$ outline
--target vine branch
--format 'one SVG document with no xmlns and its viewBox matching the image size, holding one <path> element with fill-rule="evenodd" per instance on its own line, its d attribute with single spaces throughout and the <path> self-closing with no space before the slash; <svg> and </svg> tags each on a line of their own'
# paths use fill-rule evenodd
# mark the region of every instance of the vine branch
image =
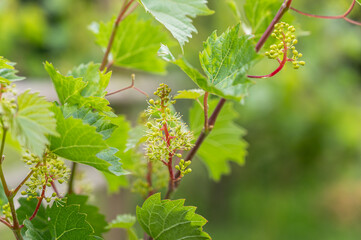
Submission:
<svg viewBox="0 0 361 240">
<path fill-rule="evenodd" d="M 38 199 L 38 202 L 34 211 L 32 215 L 29 219 L 30 221 L 35 218 L 40 208 L 42 201 L 45 197 L 45 194 L 48 180 L 48 176 L 46 176 L 45 182 L 43 186 L 41 195 Z M 20 228 L 23 228 L 24 226 L 25 225 L 21 225 Z"/>
<path fill-rule="evenodd" d="M 312 14 L 306 13 L 292 7 L 290 7 L 290 9 L 302 15 L 309 17 L 324 19 L 343 19 L 353 24 L 361 26 L 361 22 L 358 22 L 348 18 L 347 16 L 350 14 L 354 7 L 356 3 L 356 0 L 353 0 L 349 8 L 345 13 L 341 15 L 331 16 L 327 16 Z"/>
<path fill-rule="evenodd" d="M 124 0 L 124 1 L 118 16 L 114 24 L 110 38 L 100 67 L 100 70 L 103 71 L 107 65 L 108 59 L 114 40 L 120 23 L 127 15 L 127 11 L 134 1 L 135 0 L 130 0 L 128 3 L 128 0 Z M 132 8 L 130 12 L 128 12 L 128 14 L 133 11 L 134 11 L 137 6 L 136 4 L 136 6 Z M 109 64 L 108 67 L 110 67 Z"/>
<path fill-rule="evenodd" d="M 268 27 L 256 45 L 255 49 L 257 53 L 258 52 L 259 52 L 265 43 L 266 41 L 270 36 L 274 28 L 274 25 L 281 20 L 281 19 L 286 12 L 287 12 L 291 5 L 292 1 L 293 0 L 284 0 L 284 2 L 281 6 L 275 17 L 273 19 Z"/>
</svg>

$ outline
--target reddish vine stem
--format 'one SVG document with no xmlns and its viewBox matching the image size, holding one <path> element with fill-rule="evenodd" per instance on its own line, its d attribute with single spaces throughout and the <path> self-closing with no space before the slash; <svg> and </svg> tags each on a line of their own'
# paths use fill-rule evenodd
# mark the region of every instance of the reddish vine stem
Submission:
<svg viewBox="0 0 361 240">
<path fill-rule="evenodd" d="M 358 22 L 353 20 L 346 17 L 343 19 L 346 20 L 348 22 L 356 25 L 361 26 L 361 22 Z"/>
<path fill-rule="evenodd" d="M 259 52 L 261 48 L 262 48 L 266 41 L 268 39 L 272 32 L 276 23 L 280 21 L 280 20 L 290 7 L 292 2 L 292 0 L 284 0 L 284 2 L 281 6 L 279 10 L 274 18 L 262 36 L 256 45 L 255 49 L 257 53 L 258 52 Z"/>
<path fill-rule="evenodd" d="M 8 227 L 12 229 L 13 229 L 13 226 L 3 218 L 1 216 L 0 218 L 0 222 L 4 224 Z"/>
<path fill-rule="evenodd" d="M 101 71 L 104 70 L 107 64 L 109 55 L 118 29 L 119 25 L 120 22 L 124 19 L 126 15 L 125 15 L 127 11 L 134 1 L 135 0 L 130 0 L 128 3 L 128 0 L 124 0 L 124 1 L 119 14 L 114 24 L 108 45 L 105 52 L 100 69 Z"/>
<path fill-rule="evenodd" d="M 341 15 L 331 16 L 325 16 L 313 14 L 306 13 L 292 7 L 290 7 L 290 9 L 302 15 L 309 17 L 311 17 L 323 19 L 343 19 L 353 24 L 361 26 L 361 22 L 359 22 L 352 20 L 346 17 L 350 14 L 354 7 L 356 3 L 356 0 L 353 0 L 349 8 L 345 13 Z"/>
<path fill-rule="evenodd" d="M 58 190 L 53 180 L 51 183 L 51 185 L 54 191 L 60 199 L 61 198 L 62 198 L 60 195 Z"/>
<path fill-rule="evenodd" d="M 284 49 L 283 59 L 280 63 L 279 67 L 274 71 L 271 73 L 267 75 L 259 76 L 248 75 L 247 77 L 250 78 L 258 78 L 256 79 L 265 78 L 269 78 L 274 76 L 281 71 L 287 62 L 288 61 L 287 54 L 288 50 L 287 43 L 285 37 L 285 36 L 282 32 L 283 37 Z"/>
<path fill-rule="evenodd" d="M 133 73 L 131 76 L 132 80 L 132 82 L 130 86 L 126 87 L 116 91 L 112 92 L 106 94 L 106 96 L 110 96 L 124 91 L 130 89 L 134 89 L 147 97 L 149 97 L 148 94 L 136 87 L 135 86 L 135 76 Z"/>
<path fill-rule="evenodd" d="M 153 165 L 151 161 L 148 161 L 147 166 L 147 171 L 148 169 L 147 176 L 147 182 L 150 189 L 149 193 L 148 191 L 148 195 L 147 197 L 151 196 L 151 194 L 152 196 L 154 192 L 152 188 L 152 177 Z"/>
<path fill-rule="evenodd" d="M 38 202 L 34 211 L 32 215 L 29 219 L 30 221 L 35 218 L 40 208 L 42 201 L 45 197 L 46 188 L 48 180 L 48 176 L 46 176 L 45 179 L 45 184 L 43 186 L 41 195 L 38 199 Z M 21 225 L 20 228 L 23 228 L 24 226 L 25 225 Z"/>
<path fill-rule="evenodd" d="M 207 136 L 212 130 L 216 121 L 218 116 L 219 116 L 220 112 L 224 105 L 227 99 L 221 98 L 219 102 L 213 112 L 211 116 L 208 120 L 209 128 L 208 132 L 206 133 L 204 129 L 203 130 L 199 136 L 194 146 L 191 150 L 186 157 L 185 161 L 192 160 L 196 154 L 198 150 Z M 177 180 L 180 176 L 180 171 L 178 171 L 175 177 Z M 179 184 L 179 181 L 176 182 L 176 188 Z M 170 192 L 169 196 L 171 194 Z"/>
</svg>

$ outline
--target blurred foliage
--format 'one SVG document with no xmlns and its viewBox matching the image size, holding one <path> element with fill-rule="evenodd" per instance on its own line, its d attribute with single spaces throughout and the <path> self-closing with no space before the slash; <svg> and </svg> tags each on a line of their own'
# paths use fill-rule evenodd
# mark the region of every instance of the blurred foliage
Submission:
<svg viewBox="0 0 361 240">
<path fill-rule="evenodd" d="M 239 240 L 275 240 L 302 239 L 355 240 L 360 238 L 361 230 L 361 45 L 361 28 L 340 20 L 312 19 L 290 12 L 286 15 L 293 15 L 296 23 L 303 33 L 299 40 L 299 47 L 307 64 L 302 70 L 294 70 L 289 66 L 277 76 L 271 79 L 257 81 L 244 105 L 236 107 L 241 117 L 238 123 L 248 131 L 246 138 L 249 144 L 249 153 L 244 167 L 233 166 L 232 175 L 222 178 L 220 183 L 209 183 L 205 168 L 196 160 L 192 168 L 197 170 L 197 174 L 192 173 L 185 180 L 176 195 L 187 198 L 187 204 L 199 206 L 199 213 L 209 220 L 205 230 L 216 239 Z M 119 10 L 120 1 L 102 0 L 0 0 L 0 53 L 7 58 L 17 62 L 22 75 L 37 77 L 46 75 L 42 63 L 48 59 L 64 71 L 84 62 L 101 60 L 101 51 L 95 46 L 93 37 L 86 27 L 93 21 L 103 20 L 108 21 Z M 198 55 L 204 41 L 215 28 L 220 35 L 228 26 L 237 23 L 225 1 L 209 0 L 209 8 L 217 11 L 213 16 L 199 17 L 194 21 L 199 33 L 184 48 L 186 56 L 194 66 L 199 66 Z M 294 1 L 294 7 L 305 12 L 328 15 L 342 14 L 348 7 L 351 0 Z M 275 68 L 276 64 L 264 58 L 251 72 L 259 75 L 267 74 Z M 357 5 L 350 16 L 361 21 L 361 8 Z M 183 81 L 189 85 L 191 81 L 184 74 L 173 81 Z M 234 0 L 241 6 L 245 1 Z M 180 103 L 188 104 L 187 100 L 179 100 Z"/>
</svg>

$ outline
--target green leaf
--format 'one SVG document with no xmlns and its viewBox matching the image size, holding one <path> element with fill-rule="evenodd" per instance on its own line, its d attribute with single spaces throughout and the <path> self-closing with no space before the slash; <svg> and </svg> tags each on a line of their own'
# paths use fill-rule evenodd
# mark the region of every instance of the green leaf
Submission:
<svg viewBox="0 0 361 240">
<path fill-rule="evenodd" d="M 53 206 L 47 209 L 47 213 L 49 218 L 49 226 L 52 239 L 63 240 L 86 239 L 91 239 L 92 235 L 93 235 L 94 231 L 92 227 L 86 220 L 86 214 L 79 212 L 81 206 L 77 205 L 69 205 L 62 207 L 56 205 L 58 204 L 53 204 Z"/>
<path fill-rule="evenodd" d="M 44 235 L 41 231 L 41 230 L 34 226 L 31 220 L 26 219 L 24 222 L 24 228 L 21 230 L 25 229 L 25 233 L 21 235 L 23 235 L 24 240 L 48 240 L 52 238 L 48 235 Z"/>
<path fill-rule="evenodd" d="M 98 113 L 92 111 L 92 109 L 86 108 L 85 107 L 79 108 L 76 106 L 69 106 L 68 104 L 64 104 L 66 105 L 62 106 L 62 111 L 65 118 L 73 117 L 74 118 L 81 119 L 85 125 L 86 124 L 96 127 L 96 132 L 100 133 L 103 137 L 104 140 L 108 139 L 112 134 L 117 127 L 117 125 L 113 124 L 110 119 L 109 120 L 107 116 L 103 116 Z"/>
<path fill-rule="evenodd" d="M 245 32 L 249 32 L 255 35 L 254 41 L 258 41 L 270 24 L 277 13 L 282 4 L 279 0 L 246 0 L 244 7 L 245 18 L 244 20 L 251 29 L 244 30 Z M 294 17 L 290 14 L 286 14 L 282 17 L 282 21 L 289 23 L 293 21 Z M 266 42 L 265 47 L 270 45 L 273 41 L 271 38 Z"/>
<path fill-rule="evenodd" d="M 152 24 L 152 21 L 146 21 L 140 20 L 134 15 L 130 15 L 123 21 L 119 25 L 116 36 L 115 36 L 112 49 L 111 48 L 112 59 L 115 65 L 126 68 L 142 70 L 153 73 L 165 73 L 166 64 L 157 57 L 157 51 L 161 43 L 169 43 L 170 41 L 167 33 L 166 33 L 158 26 Z M 113 29 L 115 18 L 113 20 L 107 23 L 93 23 L 91 29 L 94 33 L 96 37 L 96 43 L 106 49 Z"/>
<path fill-rule="evenodd" d="M 185 199 L 177 200 L 161 200 L 161 195 L 158 193 L 149 197 L 144 203 L 142 207 L 137 206 L 136 214 L 138 221 L 146 233 L 156 240 L 168 240 L 191 239 L 197 240 L 204 239 L 211 239 L 207 233 L 203 232 L 202 227 L 208 222 L 203 217 L 195 213 L 196 207 L 188 206 L 184 206 Z"/>
<path fill-rule="evenodd" d="M 247 73 L 257 56 L 252 41 L 248 35 L 239 36 L 240 25 L 239 24 L 234 27 L 229 29 L 219 37 L 217 35 L 215 31 L 204 44 L 204 51 L 200 55 L 200 61 L 203 69 L 207 76 L 208 77 L 203 76 L 200 72 L 191 66 L 184 58 L 176 59 L 174 57 L 169 50 L 167 46 L 162 45 L 158 53 L 164 60 L 169 61 L 177 65 L 203 90 L 216 95 L 226 98 L 241 101 L 248 93 L 248 88 L 254 83 L 247 78 Z"/>
<path fill-rule="evenodd" d="M 361 5 L 361 1 L 360 0 L 356 0 L 357 3 Z"/>
<path fill-rule="evenodd" d="M 51 78 L 57 93 L 60 103 L 63 105 L 67 103 L 71 105 L 77 105 L 79 108 L 83 106 L 97 110 L 107 115 L 116 116 L 111 110 L 109 103 L 104 97 L 106 93 L 105 90 L 105 85 L 109 82 L 110 74 L 112 73 L 105 74 L 105 72 L 95 71 L 96 64 L 91 63 L 87 65 L 82 65 L 75 69 L 70 73 L 79 77 L 69 76 L 65 76 L 55 69 L 51 63 L 45 62 L 45 68 Z"/>
<path fill-rule="evenodd" d="M 73 69 L 68 75 L 72 76 L 75 78 L 82 78 L 83 82 L 87 83 L 85 87 L 82 89 L 81 94 L 82 96 L 87 97 L 93 96 L 96 97 L 105 97 L 106 93 L 105 89 L 107 88 L 111 76 L 111 72 L 106 73 L 106 71 L 99 71 L 100 67 L 100 64 L 95 64 L 91 62 L 87 64 L 82 64 L 79 66 Z"/>
<path fill-rule="evenodd" d="M 60 103 L 63 104 L 69 102 L 71 103 L 76 102 L 79 97 L 81 91 L 85 88 L 86 84 L 86 82 L 82 82 L 82 78 L 75 78 L 72 76 L 65 77 L 58 71 L 57 71 L 51 63 L 46 62 L 45 64 L 45 68 L 51 78 L 58 96 Z"/>
<path fill-rule="evenodd" d="M 34 219 L 31 220 L 31 222 L 28 220 L 32 215 L 37 205 L 38 201 L 37 199 L 32 199 L 28 200 L 25 198 L 21 198 L 18 200 L 20 207 L 16 211 L 18 219 L 20 224 L 24 224 L 26 226 L 22 230 L 22 235 L 28 236 L 29 234 L 43 237 L 39 239 L 51 239 L 50 233 L 48 227 L 48 222 L 45 207 L 41 204 L 38 212 Z"/>
<path fill-rule="evenodd" d="M 147 12 L 150 12 L 153 16 L 171 32 L 174 37 L 179 43 L 183 49 L 184 44 L 189 41 L 188 39 L 192 37 L 192 32 L 197 32 L 196 28 L 192 24 L 192 18 L 194 18 L 198 15 L 209 15 L 213 13 L 207 6 L 207 0 L 180 0 L 176 1 L 162 0 L 141 0 L 141 2 Z"/>
<path fill-rule="evenodd" d="M 11 124 L 11 131 L 15 138 L 17 138 L 21 145 L 25 146 L 34 153 L 41 157 L 46 147 L 49 143 L 47 136 L 51 135 L 55 136 L 58 135 L 56 131 L 56 121 L 54 117 L 54 113 L 49 108 L 53 105 L 46 101 L 44 97 L 39 97 L 37 93 L 30 93 L 27 91 L 18 96 L 17 100 L 18 106 L 17 112 Z"/>
<path fill-rule="evenodd" d="M 117 127 L 110 138 L 105 141 L 110 146 L 118 149 L 119 151 L 115 154 L 118 158 L 122 159 L 123 167 L 124 169 L 129 170 L 132 168 L 133 163 L 137 158 L 133 150 L 126 151 L 126 146 L 131 128 L 130 124 L 122 115 L 117 118 L 112 118 L 112 124 L 115 124 Z M 108 189 L 109 193 L 114 193 L 118 192 L 119 188 L 122 187 L 128 186 L 128 181 L 126 176 L 116 176 L 108 174 L 104 174 L 108 184 Z"/>
<path fill-rule="evenodd" d="M 18 72 L 14 67 L 16 64 L 9 61 L 1 56 L 0 57 L 0 83 L 8 85 L 9 84 L 14 81 L 19 81 L 25 79 L 24 77 L 20 77 L 15 74 Z"/>
<path fill-rule="evenodd" d="M 86 215 L 86 221 L 93 227 L 94 231 L 94 235 L 99 236 L 101 237 L 104 232 L 109 231 L 106 229 L 107 223 L 105 220 L 105 216 L 103 214 L 99 213 L 99 211 L 98 207 L 91 205 L 87 204 L 88 198 L 88 196 L 78 195 L 72 194 L 67 196 L 67 205 L 80 205 L 80 207 L 79 212 L 87 214 Z"/>
<path fill-rule="evenodd" d="M 238 20 L 242 19 L 241 18 L 241 14 L 236 2 L 234 1 L 236 0 L 228 0 L 226 1 L 228 6 L 229 6 L 232 11 L 232 12 L 237 19 Z"/>
<path fill-rule="evenodd" d="M 7 65 L 11 65 L 13 67 L 11 68 L 1 68 L 0 66 L 0 83 L 9 84 L 12 82 L 19 81 L 20 81 L 26 78 L 18 76 L 17 77 L 18 70 L 14 69 L 13 66 L 15 66 L 15 63 L 7 63 Z"/>
<path fill-rule="evenodd" d="M 139 239 L 136 234 L 133 228 L 128 228 L 130 229 L 127 229 L 128 240 L 137 240 Z"/>
<path fill-rule="evenodd" d="M 107 228 L 111 229 L 116 228 L 122 228 L 126 230 L 128 236 L 128 240 L 138 240 L 138 238 L 133 228 L 133 224 L 134 225 L 136 221 L 136 217 L 132 215 L 128 214 L 121 214 L 123 215 L 118 215 L 115 219 L 108 224 Z"/>
<path fill-rule="evenodd" d="M 0 56 L 0 69 L 4 68 L 9 69 L 14 69 L 14 67 L 10 65 L 10 64 L 9 60 L 6 59 L 2 56 Z"/>
<path fill-rule="evenodd" d="M 245 133 L 244 129 L 234 123 L 238 116 L 237 112 L 233 108 L 233 104 L 230 102 L 224 106 L 219 115 L 213 129 L 204 141 L 198 151 L 198 155 L 206 165 L 208 169 L 211 178 L 217 181 L 221 178 L 222 175 L 230 173 L 230 167 L 228 161 L 232 161 L 238 164 L 243 164 L 245 160 L 247 143 L 241 138 Z M 203 109 L 196 102 L 190 112 L 190 127 L 196 136 L 201 132 L 204 124 Z M 209 102 L 209 112 L 211 113 L 217 105 L 217 101 L 214 100 Z"/>
<path fill-rule="evenodd" d="M 228 99 L 241 100 L 247 95 L 248 87 L 254 83 L 247 79 L 247 73 L 252 63 L 256 58 L 257 55 L 251 40 L 250 41 L 250 36 L 246 35 L 239 36 L 240 25 L 239 24 L 234 27 L 229 29 L 219 37 L 217 35 L 215 31 L 204 44 L 204 51 L 200 53 L 200 60 L 202 67 L 208 78 L 205 88 L 200 86 L 204 90 Z"/>
<path fill-rule="evenodd" d="M 246 0 L 244 7 L 244 11 L 245 15 L 254 35 L 255 35 L 257 39 L 262 35 L 269 25 L 281 6 L 281 2 L 277 0 Z"/>
<path fill-rule="evenodd" d="M 118 158 L 113 155 L 119 150 L 112 148 L 110 148 L 105 142 L 102 135 L 96 132 L 96 128 L 92 126 L 83 123 L 81 119 L 76 119 L 72 117 L 64 118 L 60 108 L 54 106 L 52 109 L 55 113 L 57 121 L 57 130 L 61 136 L 57 137 L 50 137 L 50 150 L 59 156 L 72 161 L 88 165 L 107 173 L 112 173 L 118 176 L 126 173 L 122 168 Z"/>
<path fill-rule="evenodd" d="M 114 228 L 123 228 L 127 229 L 132 228 L 136 221 L 136 217 L 132 215 L 128 214 L 123 214 L 121 215 L 117 215 L 116 219 L 112 220 L 108 225 L 107 228 L 111 229 Z"/>
<path fill-rule="evenodd" d="M 204 95 L 205 92 L 201 89 L 191 89 L 189 90 L 184 90 L 178 91 L 177 95 L 174 96 L 174 99 L 193 99 L 195 100 Z"/>
</svg>

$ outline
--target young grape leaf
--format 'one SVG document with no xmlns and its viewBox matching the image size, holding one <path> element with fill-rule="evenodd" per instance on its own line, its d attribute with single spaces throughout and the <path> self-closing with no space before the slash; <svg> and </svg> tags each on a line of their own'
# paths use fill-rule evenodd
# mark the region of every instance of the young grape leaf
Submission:
<svg viewBox="0 0 361 240">
<path fill-rule="evenodd" d="M 162 0 L 141 0 L 141 2 L 147 12 L 149 12 L 162 24 L 171 32 L 174 37 L 179 43 L 183 49 L 184 44 L 189 41 L 188 39 L 192 37 L 192 32 L 197 32 L 196 28 L 192 24 L 192 18 L 194 18 L 198 15 L 209 15 L 214 13 L 207 6 L 207 0 L 180 0 L 176 1 Z"/>
<path fill-rule="evenodd" d="M 115 219 L 108 224 L 107 228 L 111 229 L 114 228 L 122 228 L 126 230 L 128 236 L 128 240 L 138 240 L 138 238 L 133 228 L 132 228 L 136 221 L 136 217 L 132 215 L 128 214 L 121 214 L 123 215 L 118 215 Z"/>
<path fill-rule="evenodd" d="M 215 31 L 204 44 L 204 49 L 200 54 L 200 60 L 202 67 L 208 78 L 206 87 L 202 89 L 225 98 L 237 100 L 242 100 L 247 95 L 248 87 L 254 83 L 247 79 L 247 72 L 257 56 L 253 45 L 249 35 L 245 35 L 239 36 L 240 25 L 239 24 L 234 27 L 229 29 L 219 37 L 217 35 Z"/>
<path fill-rule="evenodd" d="M 162 45 L 158 53 L 164 60 L 171 62 L 177 65 L 203 90 L 216 95 L 226 98 L 241 101 L 248 93 L 248 88 L 254 83 L 247 78 L 247 72 L 257 57 L 250 36 L 246 35 L 239 36 L 240 25 L 239 24 L 234 27 L 229 29 L 219 37 L 217 35 L 215 31 L 204 44 L 204 50 L 200 54 L 200 61 L 203 69 L 207 76 L 208 77 L 203 76 L 200 72 L 191 66 L 184 58 L 176 59 L 174 57 L 169 50 L 167 46 Z"/>
<path fill-rule="evenodd" d="M 46 214 L 46 210 L 42 204 L 41 204 L 38 212 L 34 219 L 31 220 L 31 222 L 28 220 L 32 215 L 37 205 L 38 201 L 38 200 L 33 198 L 33 199 L 28 200 L 25 198 L 20 198 L 18 201 L 20 205 L 20 206 L 16 211 L 17 216 L 20 224 L 24 224 L 25 226 L 21 231 L 23 236 L 24 235 L 26 236 L 31 233 L 42 237 L 45 239 L 51 239 L 50 233 L 48 227 L 48 222 Z M 29 223 L 26 224 L 26 221 L 29 221 Z M 27 227 L 30 226 L 29 228 Z"/>
<path fill-rule="evenodd" d="M 58 206 L 55 202 L 51 208 L 47 207 L 47 213 L 49 220 L 49 227 L 52 239 L 64 240 L 83 239 L 91 239 L 90 237 L 94 235 L 94 230 L 91 225 L 86 221 L 87 215 L 83 213 L 80 213 L 80 205 L 74 205 Z"/>
<path fill-rule="evenodd" d="M 144 203 L 142 207 L 137 206 L 136 215 L 139 222 L 145 232 L 155 240 L 170 240 L 191 239 L 195 239 L 199 240 L 204 239 L 211 239 L 210 236 L 201 228 L 208 222 L 203 217 L 195 213 L 196 207 L 188 206 L 184 206 L 185 199 L 175 200 L 161 200 L 161 195 L 158 193 L 149 197 Z"/>
<path fill-rule="evenodd" d="M 213 129 L 204 141 L 198 151 L 198 155 L 207 167 L 211 178 L 216 181 L 220 180 L 221 176 L 230 172 L 230 167 L 228 161 L 232 161 L 239 164 L 243 164 L 245 160 L 247 143 L 241 138 L 245 133 L 244 129 L 234 123 L 234 121 L 238 116 L 237 112 L 233 109 L 232 103 L 226 103 L 226 104 L 220 113 Z M 190 127 L 196 136 L 201 132 L 204 124 L 203 109 L 196 102 L 190 112 Z M 218 102 L 214 100 L 209 102 L 209 111 L 211 114 Z"/>
<path fill-rule="evenodd" d="M 11 82 L 18 81 L 25 79 L 24 77 L 20 77 L 15 74 L 18 72 L 14 67 L 17 64 L 8 61 L 8 60 L 0 56 L 0 83 L 5 84 L 7 85 L 11 83 Z"/>
<path fill-rule="evenodd" d="M 45 98 L 38 96 L 38 93 L 30 93 L 27 91 L 18 96 L 17 101 L 18 108 L 16 114 L 12 120 L 11 127 L 10 129 L 14 137 L 17 138 L 20 144 L 24 146 L 39 156 L 42 156 L 46 147 L 49 143 L 47 136 L 51 135 L 56 136 L 58 135 L 56 131 L 56 120 L 54 117 L 54 113 L 49 109 L 52 105 L 51 103 L 46 101 Z"/>
<path fill-rule="evenodd" d="M 86 82 L 82 82 L 82 78 L 75 78 L 72 76 L 64 77 L 60 72 L 55 69 L 51 63 L 46 62 L 45 64 L 45 68 L 51 78 L 58 96 L 59 100 L 61 104 L 64 104 L 68 102 L 76 102 L 79 96 L 81 91 L 85 88 L 86 84 Z"/>
<path fill-rule="evenodd" d="M 95 64 L 82 65 L 73 71 L 74 75 L 80 77 L 69 76 L 65 76 L 55 69 L 53 65 L 47 62 L 45 64 L 45 68 L 51 78 L 57 93 L 60 103 L 63 105 L 67 103 L 71 105 L 76 105 L 79 107 L 83 106 L 97 110 L 107 115 L 116 116 L 115 114 L 111 112 L 111 108 L 109 107 L 109 103 L 104 97 L 106 93 L 104 90 L 104 85 L 108 83 L 111 73 L 107 73 L 98 71 L 99 72 L 94 71 Z"/>
<path fill-rule="evenodd" d="M 87 204 L 88 198 L 88 196 L 71 194 L 67 196 L 67 205 L 80 205 L 80 207 L 79 212 L 87 214 L 86 215 L 86 221 L 93 227 L 94 231 L 94 235 L 101 237 L 104 232 L 109 231 L 106 229 L 107 223 L 104 215 L 100 213 L 98 207 L 91 205 Z"/>
<path fill-rule="evenodd" d="M 160 43 L 168 43 L 170 42 L 168 34 L 163 31 L 159 26 L 152 24 L 152 21 L 146 21 L 140 20 L 134 15 L 130 15 L 120 23 L 117 33 L 114 39 L 113 46 L 111 50 L 112 58 L 114 65 L 120 66 L 125 68 L 136 69 L 154 73 L 165 73 L 165 68 L 166 64 L 157 57 L 157 53 Z M 107 23 L 93 23 L 91 29 L 94 33 L 96 37 L 96 43 L 105 49 L 107 46 L 113 29 L 115 18 L 113 20 Z"/>
<path fill-rule="evenodd" d="M 67 75 L 72 76 L 75 78 L 83 78 L 82 80 L 87 83 L 85 87 L 82 90 L 80 94 L 85 97 L 91 97 L 89 96 L 99 97 L 103 97 L 107 94 L 106 93 L 105 89 L 107 88 L 111 76 L 111 72 L 106 73 L 106 71 L 100 71 L 100 64 L 95 64 L 91 62 L 87 64 L 81 64 L 80 66 L 76 67 Z"/>
<path fill-rule="evenodd" d="M 200 89 L 191 89 L 189 90 L 184 90 L 178 91 L 177 95 L 174 96 L 174 99 L 193 99 L 195 100 L 204 95 L 204 90 Z"/>
<path fill-rule="evenodd" d="M 128 214 L 123 214 L 121 215 L 117 215 L 116 219 L 112 220 L 108 225 L 107 228 L 111 229 L 114 228 L 123 228 L 127 229 L 132 228 L 136 221 L 136 217 L 132 215 Z"/>
<path fill-rule="evenodd" d="M 105 142 L 102 135 L 96 132 L 96 128 L 92 126 L 83 123 L 81 119 L 76 119 L 72 117 L 66 118 L 65 119 L 59 107 L 53 106 L 52 110 L 54 110 L 57 121 L 57 130 L 61 136 L 57 137 L 50 137 L 50 145 L 49 147 L 51 151 L 59 156 L 72 161 L 88 165 L 107 173 L 112 173 L 118 176 L 126 173 L 121 166 L 120 159 L 113 155 L 119 150 L 112 148 L 110 148 Z"/>
<path fill-rule="evenodd" d="M 2 56 L 0 56 L 0 69 L 3 68 L 10 69 L 14 69 L 14 67 L 10 65 L 10 64 L 9 60 L 6 59 Z"/>
</svg>

